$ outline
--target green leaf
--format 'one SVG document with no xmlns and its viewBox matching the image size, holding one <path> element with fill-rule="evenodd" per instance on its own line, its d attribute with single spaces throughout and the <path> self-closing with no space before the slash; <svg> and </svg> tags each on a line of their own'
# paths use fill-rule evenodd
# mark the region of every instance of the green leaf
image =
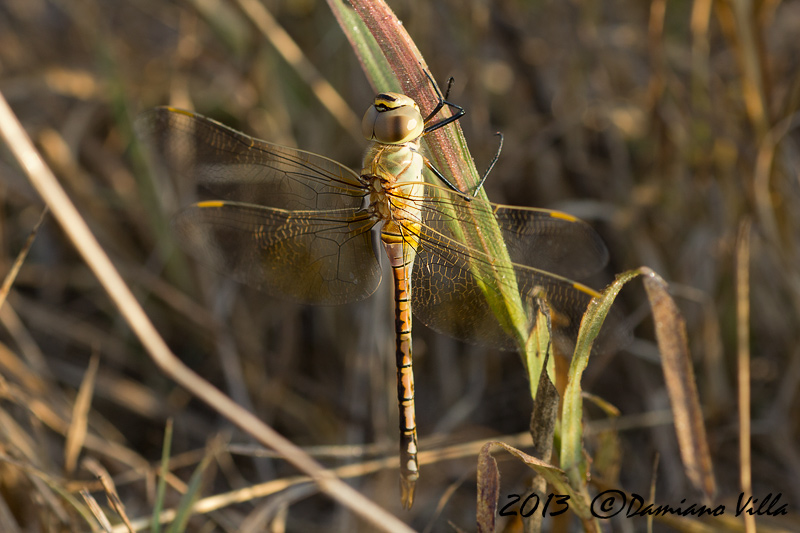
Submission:
<svg viewBox="0 0 800 533">
<path fill-rule="evenodd" d="M 209 450 L 195 469 L 191 477 L 187 487 L 187 491 L 183 496 L 176 512 L 175 518 L 170 526 L 168 533 L 181 533 L 185 531 L 189 520 L 193 512 L 193 506 L 199 497 L 202 484 L 203 476 L 213 456 L 210 450 Z"/>
<path fill-rule="evenodd" d="M 163 441 L 160 473 L 154 507 L 151 519 L 151 529 L 152 533 L 160 533 L 161 527 L 160 518 L 161 512 L 164 507 L 164 502 L 166 491 L 166 479 L 169 473 L 169 459 L 171 451 L 172 431 L 173 425 L 172 418 L 169 418 L 165 427 L 164 441 Z"/>
<path fill-rule="evenodd" d="M 604 290 L 601 296 L 592 300 L 582 319 L 576 344 L 568 375 L 568 383 L 564 393 L 561 430 L 561 466 L 570 478 L 572 484 L 576 487 L 584 484 L 586 471 L 582 443 L 582 398 L 581 381 L 582 375 L 587 366 L 594 342 L 618 293 L 625 284 L 639 275 L 640 270 L 631 270 L 618 276 L 616 280 Z"/>
<path fill-rule="evenodd" d="M 328 4 L 351 44 L 375 92 L 384 91 L 400 92 L 402 89 L 379 45 L 361 18 L 349 4 L 343 1 L 329 0 Z"/>
</svg>

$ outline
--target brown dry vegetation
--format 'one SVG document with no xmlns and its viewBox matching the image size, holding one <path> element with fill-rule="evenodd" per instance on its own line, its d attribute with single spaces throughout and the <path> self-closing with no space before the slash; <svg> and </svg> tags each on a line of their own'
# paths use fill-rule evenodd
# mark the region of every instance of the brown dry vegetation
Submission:
<svg viewBox="0 0 800 533">
<path fill-rule="evenodd" d="M 452 99 L 469 111 L 462 123 L 479 168 L 484 168 L 496 150 L 495 130 L 505 133 L 505 148 L 485 188 L 493 202 L 564 209 L 592 223 L 607 241 L 612 260 L 598 286 L 622 271 L 646 264 L 668 280 L 685 314 L 719 493 L 731 518 L 740 489 L 737 349 L 737 237 L 744 222 L 750 221 L 750 376 L 753 491 L 758 498 L 781 492 L 790 516 L 758 519 L 761 527 L 800 529 L 800 351 L 800 195 L 797 109 L 800 102 L 800 3 L 756 1 L 752 12 L 739 14 L 736 0 L 490 2 L 391 2 L 440 82 L 455 77 Z M 309 447 L 330 466 L 395 456 L 397 447 L 392 318 L 388 283 L 365 302 L 334 308 L 310 308 L 271 299 L 209 272 L 180 254 L 168 230 L 168 202 L 133 137 L 131 121 L 140 111 L 163 103 L 196 110 L 259 138 L 311 150 L 357 168 L 364 144 L 357 130 L 343 128 L 235 1 L 207 2 L 5 0 L 0 6 L 0 89 L 171 349 L 187 364 L 298 445 Z M 254 441 L 162 375 L 52 218 L 43 224 L 0 313 L 0 528 L 4 531 L 91 531 L 79 514 L 82 487 L 107 505 L 96 473 L 107 470 L 131 519 L 151 514 L 166 422 L 175 420 L 165 507 L 176 507 L 196 465 L 209 456 L 199 498 L 234 493 L 244 500 L 192 518 L 188 531 L 290 530 L 349 531 L 369 527 L 309 485 L 290 485 L 296 471 L 280 459 L 253 457 Z M 654 476 L 658 502 L 701 502 L 682 469 L 646 303 L 636 281 L 623 291 L 621 304 L 636 327 L 636 340 L 623 351 L 592 358 L 583 387 L 619 408 L 618 431 L 603 431 L 604 412 L 587 406 L 587 448 L 599 486 L 617 486 L 647 496 Z M 445 450 L 457 443 L 498 439 L 524 446 L 531 405 L 522 365 L 515 355 L 460 344 L 415 324 L 418 416 L 422 451 Z M 410 513 L 400 512 L 396 466 L 352 478 L 353 486 L 419 530 L 475 527 L 475 448 L 455 459 L 423 465 L 417 502 Z M 373 94 L 347 41 L 324 1 L 266 1 L 275 19 L 351 107 L 350 118 L 360 116 Z M 6 150 L 0 148 L 0 273 L 6 276 L 44 206 Z M 501 506 L 509 493 L 524 493 L 530 472 L 518 463 L 502 462 Z M 288 484 L 257 498 L 237 491 L 278 478 Z M 89 401 L 77 394 L 95 356 L 98 363 Z M 644 528 L 641 520 L 607 526 Z M 732 518 L 725 528 L 737 532 L 743 521 Z M 688 522 L 658 527 L 688 531 Z"/>
</svg>

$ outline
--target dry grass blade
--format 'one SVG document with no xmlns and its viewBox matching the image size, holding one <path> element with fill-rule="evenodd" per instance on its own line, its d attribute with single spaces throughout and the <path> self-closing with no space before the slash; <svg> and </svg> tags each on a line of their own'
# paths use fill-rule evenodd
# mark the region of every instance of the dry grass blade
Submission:
<svg viewBox="0 0 800 533">
<path fill-rule="evenodd" d="M 741 78 L 742 99 L 753 126 L 758 136 L 763 137 L 769 126 L 768 108 L 770 103 L 767 99 L 765 62 L 764 57 L 764 36 L 762 32 L 761 17 L 768 8 L 766 6 L 755 6 L 748 2 L 736 0 L 719 3 L 720 17 L 728 37 L 734 45 Z"/>
<path fill-rule="evenodd" d="M 17 256 L 12 267 L 6 275 L 3 282 L 2 286 L 0 286 L 0 308 L 2 308 L 7 296 L 32 245 L 41 226 L 46 218 L 48 210 L 46 206 L 43 210 L 37 223 L 31 231 L 25 243 Z"/>
<path fill-rule="evenodd" d="M 0 310 L 0 322 L 9 332 L 19 346 L 22 354 L 22 359 L 4 346 L 0 349 L 0 360 L 7 371 L 11 372 L 15 378 L 24 381 L 27 387 L 32 390 L 44 390 L 48 386 L 44 378 L 49 377 L 51 373 L 44 355 L 25 327 L 23 322 L 12 305 L 4 305 Z"/>
<path fill-rule="evenodd" d="M 79 492 L 86 502 L 93 515 L 98 522 L 103 531 L 110 533 L 112 529 L 111 523 L 94 497 L 90 494 L 88 490 L 83 489 Z"/>
<path fill-rule="evenodd" d="M 750 337 L 749 333 L 750 323 L 750 244 L 751 224 L 749 220 L 745 220 L 740 224 L 736 254 L 736 304 L 737 326 L 737 366 L 738 388 L 740 460 L 740 481 L 743 494 L 753 494 L 752 479 L 750 381 Z M 755 533 L 756 529 L 755 516 L 745 512 L 745 529 L 747 533 Z"/>
<path fill-rule="evenodd" d="M 559 397 L 556 386 L 549 380 L 547 372 L 543 370 L 540 374 L 538 387 L 531 415 L 530 427 L 532 440 L 535 449 L 533 455 L 547 462 L 551 462 L 554 442 L 555 428 L 558 415 Z M 543 515 L 539 513 L 534 513 L 530 517 L 524 517 L 525 533 L 532 533 L 541 531 Z M 530 488 L 542 501 L 546 496 L 546 479 L 537 475 L 532 479 Z M 547 351 L 543 364 L 543 368 L 547 367 L 550 355 Z"/>
<path fill-rule="evenodd" d="M 657 479 L 658 465 L 661 457 L 657 454 L 653 460 L 653 466 L 652 471 L 653 473 L 651 479 L 649 495 L 649 502 L 656 502 L 656 485 Z M 647 529 L 648 533 L 653 533 L 653 516 L 648 516 L 647 525 Z"/>
<path fill-rule="evenodd" d="M 32 464 L 27 457 L 20 460 L 16 460 L 0 451 L 0 462 L 14 467 L 25 474 L 34 488 L 31 492 L 35 494 L 41 509 L 52 514 L 62 523 L 70 523 L 70 509 L 78 514 L 88 523 L 92 523 L 92 511 L 82 504 L 72 493 L 81 491 L 68 491 L 65 487 L 64 480 L 50 475 Z M 7 431 L 20 432 L 19 428 L 15 427 L 14 422 L 6 417 L 4 412 L 0 410 L 0 426 Z"/>
<path fill-rule="evenodd" d="M 567 507 L 581 519 L 587 529 L 599 531 L 599 523 L 592 519 L 587 500 L 582 492 L 582 488 L 574 489 L 570 484 L 570 480 L 564 471 L 548 463 L 530 455 L 504 442 L 498 441 L 486 442 L 483 448 L 489 452 L 496 448 L 501 448 L 523 464 L 535 471 L 538 475 L 543 477 L 559 496 L 558 501 L 553 502 L 559 509 L 554 508 L 550 510 L 554 513 L 564 508 L 565 500 L 559 498 L 566 496 L 569 502 Z"/>
<path fill-rule="evenodd" d="M 282 493 L 279 497 L 273 498 L 258 507 L 254 510 L 244 519 L 239 527 L 239 533 L 260 533 L 267 530 L 276 531 L 282 531 L 286 530 L 286 520 L 291 504 L 297 501 L 316 493 L 316 488 L 310 484 L 294 487 Z"/>
<path fill-rule="evenodd" d="M 0 497 L 0 528 L 6 533 L 22 533 L 18 523 L 4 497 Z"/>
<path fill-rule="evenodd" d="M 782 241 L 779 222 L 780 212 L 776 205 L 777 199 L 773 197 L 774 193 L 771 181 L 774 177 L 775 161 L 781 142 L 800 126 L 800 112 L 795 112 L 782 120 L 766 133 L 759 148 L 754 170 L 753 189 L 756 210 L 758 214 L 758 222 L 761 232 L 776 245 L 780 245 Z M 792 262 L 795 258 L 789 255 L 786 262 Z M 781 253 L 786 254 L 787 250 L 781 248 Z"/>
<path fill-rule="evenodd" d="M 108 471 L 98 462 L 94 459 L 88 458 L 83 462 L 83 466 L 93 473 L 99 479 L 105 493 L 108 502 L 110 506 L 122 520 L 130 533 L 135 531 L 127 515 L 124 505 L 120 499 L 114 483 Z"/>
<path fill-rule="evenodd" d="M 175 356 L 158 333 L 122 278 L 55 177 L 36 150 L 3 96 L 0 93 L 0 134 L 34 186 L 45 201 L 78 251 L 92 270 L 152 358 L 164 373 L 211 406 L 242 429 L 281 454 L 291 463 L 311 476 L 324 492 L 378 528 L 399 531 L 410 531 L 409 527 L 338 479 L 301 450 L 199 376 Z"/>
<path fill-rule="evenodd" d="M 476 518 L 477 522 L 477 532 L 482 533 L 491 533 L 495 532 L 497 509 L 500 491 L 500 478 L 496 460 L 491 453 L 492 444 L 487 444 L 482 448 L 478 457 L 477 484 L 478 489 Z"/>
<path fill-rule="evenodd" d="M 716 487 L 696 385 L 692 364 L 688 349 L 685 322 L 673 300 L 668 293 L 667 286 L 663 279 L 650 269 L 643 266 L 641 270 L 644 284 L 653 313 L 657 339 L 662 357 L 662 367 L 674 415 L 675 426 L 683 462 L 688 478 L 697 489 L 701 491 L 709 502 L 716 492 Z"/>
<path fill-rule="evenodd" d="M 68 431 L 64 449 L 65 457 L 65 469 L 68 474 L 73 473 L 77 464 L 77 460 L 81 450 L 87 433 L 88 417 L 91 406 L 99 362 L 99 354 L 94 354 L 87 369 L 72 410 L 72 420 Z"/>
</svg>

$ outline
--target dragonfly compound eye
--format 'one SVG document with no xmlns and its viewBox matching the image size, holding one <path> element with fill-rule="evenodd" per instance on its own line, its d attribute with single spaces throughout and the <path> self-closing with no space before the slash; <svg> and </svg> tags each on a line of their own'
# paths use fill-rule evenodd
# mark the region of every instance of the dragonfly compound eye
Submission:
<svg viewBox="0 0 800 533">
<path fill-rule="evenodd" d="M 388 144 L 399 144 L 414 140 L 422 134 L 424 127 L 424 121 L 415 102 L 407 96 L 394 93 L 383 93 L 376 96 L 372 106 L 367 110 L 362 121 L 362 132 L 367 139 Z"/>
</svg>

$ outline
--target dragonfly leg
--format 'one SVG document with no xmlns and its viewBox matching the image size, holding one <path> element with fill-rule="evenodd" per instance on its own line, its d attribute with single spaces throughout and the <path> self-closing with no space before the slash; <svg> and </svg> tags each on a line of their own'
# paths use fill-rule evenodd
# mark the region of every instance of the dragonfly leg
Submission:
<svg viewBox="0 0 800 533">
<path fill-rule="evenodd" d="M 430 82 L 432 87 L 436 93 L 438 101 L 436 105 L 429 115 L 425 118 L 424 122 L 426 126 L 423 131 L 423 135 L 447 125 L 461 118 L 466 112 L 464 108 L 447 100 L 441 93 L 430 74 L 426 70 L 424 71 Z M 433 119 L 445 105 L 455 111 L 454 114 L 439 121 L 429 124 Z M 447 94 L 448 96 L 454 79 L 451 77 L 448 83 Z"/>
<path fill-rule="evenodd" d="M 477 194 L 483 186 L 490 172 L 491 172 L 498 160 L 503 146 L 503 142 L 504 138 L 502 132 L 497 132 L 496 135 L 499 136 L 499 145 L 496 153 L 475 189 L 472 196 L 476 196 Z"/>
<path fill-rule="evenodd" d="M 430 82 L 432 87 L 437 95 L 437 104 L 431 112 L 427 116 L 424 120 L 424 124 L 428 124 L 439 111 L 444 107 L 445 103 L 446 97 L 443 98 L 440 91 L 438 87 L 427 70 L 424 71 Z M 448 96 L 454 79 L 455 78 L 450 77 L 448 81 L 448 86 L 446 92 Z"/>
<path fill-rule="evenodd" d="M 447 88 L 444 95 L 444 100 L 448 100 L 450 92 L 451 89 L 454 83 L 454 77 L 451 76 L 448 80 Z"/>
<path fill-rule="evenodd" d="M 427 168 L 439 179 L 444 183 L 451 189 L 456 192 L 460 194 L 465 200 L 469 201 L 473 198 L 467 192 L 462 191 L 449 181 L 428 159 L 424 157 L 424 162 Z M 481 180 L 481 185 L 483 182 Z"/>
<path fill-rule="evenodd" d="M 444 97 L 428 71 L 424 70 L 425 74 L 428 78 L 438 98 L 438 103 L 431 112 L 424 120 L 426 126 L 423 131 L 423 135 L 454 122 L 462 117 L 466 112 L 464 108 L 447 100 L 455 78 L 450 77 Z M 453 184 L 437 169 L 425 158 L 426 165 L 434 174 L 439 179 L 454 191 L 459 193 L 468 201 L 479 192 L 491 171 L 499 158 L 503 143 L 503 135 L 499 132 L 500 141 L 498 149 L 488 168 L 473 191 L 471 195 L 462 191 Z M 433 119 L 445 105 L 456 111 L 454 114 L 439 121 L 429 124 Z"/>
</svg>

